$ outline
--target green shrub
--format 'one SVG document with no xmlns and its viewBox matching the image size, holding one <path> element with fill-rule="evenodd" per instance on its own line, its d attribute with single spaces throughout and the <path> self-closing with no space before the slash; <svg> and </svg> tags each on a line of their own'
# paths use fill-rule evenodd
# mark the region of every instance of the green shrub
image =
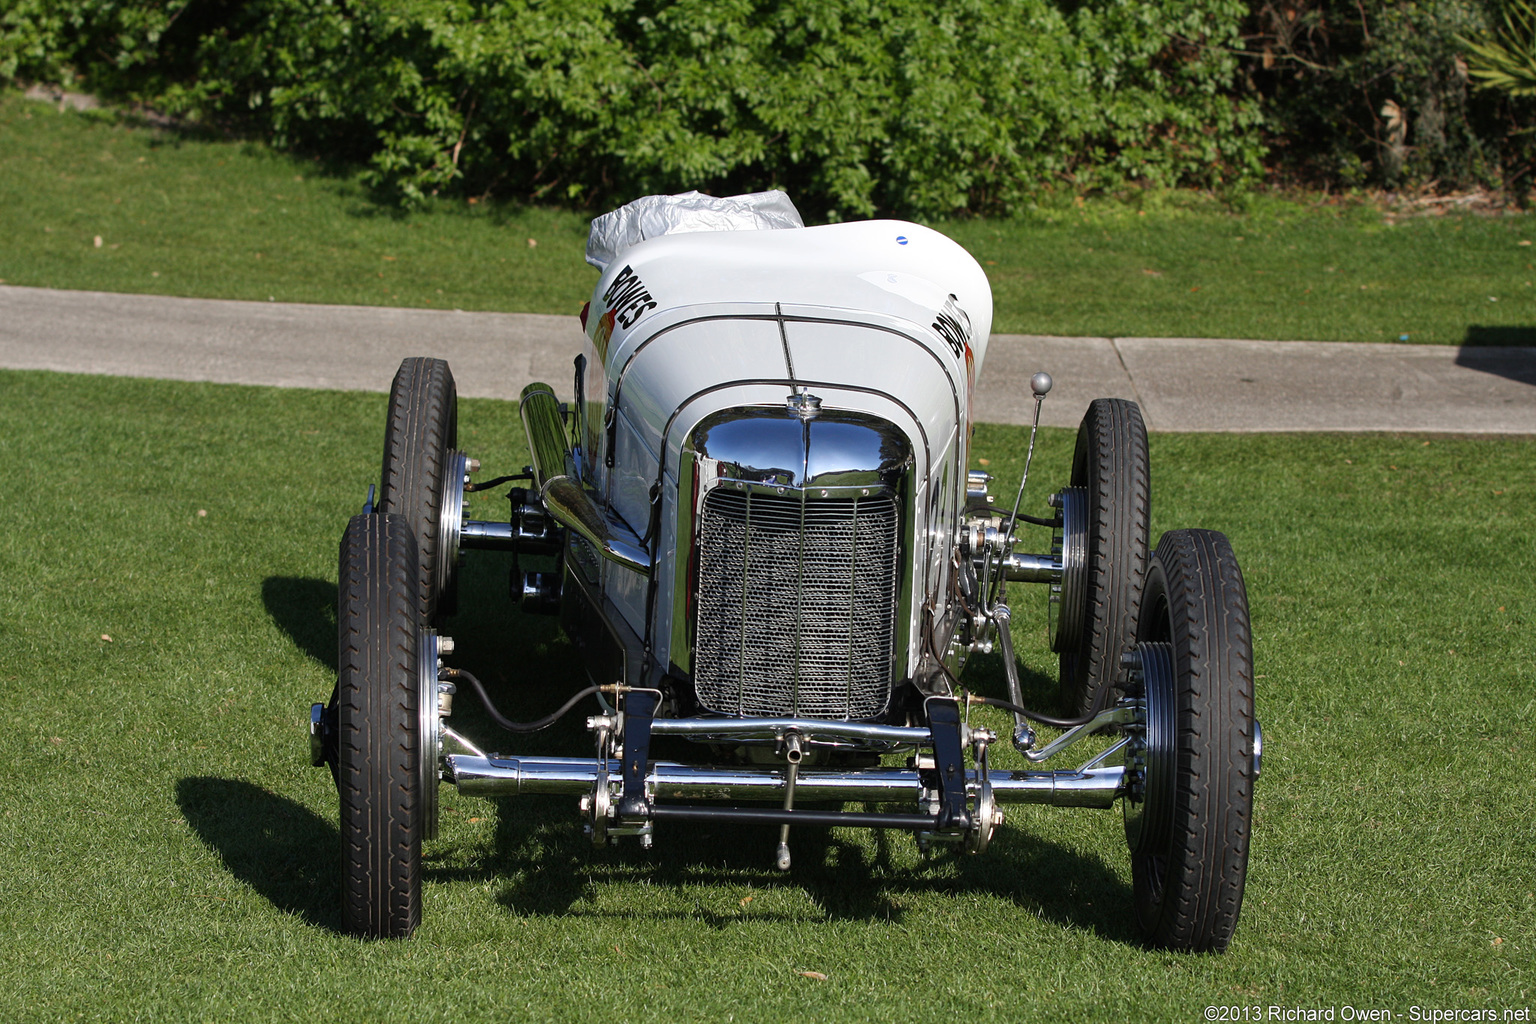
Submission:
<svg viewBox="0 0 1536 1024">
<path fill-rule="evenodd" d="M 1484 0 L 1256 0 L 1245 33 L 1251 59 L 1248 81 L 1264 97 L 1274 164 L 1313 184 L 1466 187 L 1505 184 L 1522 173 L 1526 160 L 1522 141 L 1515 136 L 1517 116 L 1508 100 L 1472 89 L 1462 39 L 1486 37 L 1491 22 Z"/>
<path fill-rule="evenodd" d="M 182 9 L 96 0 L 21 0 L 18 38 L 41 38 L 6 74 L 60 74 L 71 64 L 92 81 L 181 112 L 238 121 L 285 144 L 370 160 L 376 184 L 408 203 L 445 190 L 597 204 L 655 191 L 789 188 L 813 218 L 890 211 L 936 216 L 965 210 L 1006 211 L 1051 190 L 1087 191 L 1131 183 L 1225 187 L 1249 180 L 1260 171 L 1257 107 L 1234 97 L 1236 28 L 1247 7 L 1238 0 L 956 0 L 939 6 L 915 0 L 383 0 L 360 5 L 314 0 L 205 1 Z M 74 37 L 47 27 L 59 18 L 73 19 Z"/>
<path fill-rule="evenodd" d="M 162 37 L 188 4 L 137 3 L 120 0 L 8 0 L 0 9 L 0 82 L 16 79 L 74 85 L 83 74 L 94 85 L 117 93 L 130 83 L 152 81 L 161 62 Z"/>
</svg>

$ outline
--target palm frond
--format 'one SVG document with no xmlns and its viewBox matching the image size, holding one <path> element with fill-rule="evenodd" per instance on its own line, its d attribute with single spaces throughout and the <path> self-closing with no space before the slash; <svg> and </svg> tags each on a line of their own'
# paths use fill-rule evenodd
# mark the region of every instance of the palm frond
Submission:
<svg viewBox="0 0 1536 1024">
<path fill-rule="evenodd" d="M 1502 26 L 1488 39 L 1476 41 L 1457 36 L 1458 40 L 1468 51 L 1468 74 L 1483 88 L 1493 88 L 1515 97 L 1536 96 L 1536 5 L 1530 0 L 1505 0 L 1502 12 Z"/>
</svg>

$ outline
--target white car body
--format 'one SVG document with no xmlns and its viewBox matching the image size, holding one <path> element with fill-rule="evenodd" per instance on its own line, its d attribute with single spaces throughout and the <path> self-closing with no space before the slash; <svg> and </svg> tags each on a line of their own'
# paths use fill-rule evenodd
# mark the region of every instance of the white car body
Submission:
<svg viewBox="0 0 1536 1024">
<path fill-rule="evenodd" d="M 964 249 L 940 233 L 916 224 L 882 220 L 797 229 L 693 232 L 646 239 L 613 259 L 596 285 L 586 320 L 587 340 L 581 434 L 588 457 L 582 472 L 608 510 L 643 538 L 655 512 L 650 497 L 659 480 L 659 530 L 653 560 L 660 592 L 676 590 L 678 497 L 684 441 L 703 419 L 722 410 L 759 407 L 783 409 L 790 394 L 804 390 L 820 399 L 822 409 L 862 413 L 889 422 L 904 432 L 916 457 L 913 500 L 915 545 L 904 554 L 923 594 L 943 615 L 945 600 L 940 578 L 960 520 L 971 419 L 971 398 L 984 361 L 992 316 L 992 296 L 984 271 Z M 675 601 L 647 601 L 645 576 L 605 561 L 602 588 L 637 634 L 652 639 L 659 663 L 670 660 Z M 920 599 L 907 609 L 905 664 L 917 665 Z"/>
</svg>

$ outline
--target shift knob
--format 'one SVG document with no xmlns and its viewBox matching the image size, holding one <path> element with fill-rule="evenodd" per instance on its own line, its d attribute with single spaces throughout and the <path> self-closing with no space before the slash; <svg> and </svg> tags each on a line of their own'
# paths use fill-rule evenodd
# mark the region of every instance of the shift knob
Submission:
<svg viewBox="0 0 1536 1024">
<path fill-rule="evenodd" d="M 1034 396 L 1038 398 L 1042 398 L 1051 390 L 1053 383 L 1051 376 L 1043 370 L 1034 374 L 1031 379 L 1031 385 Z"/>
</svg>

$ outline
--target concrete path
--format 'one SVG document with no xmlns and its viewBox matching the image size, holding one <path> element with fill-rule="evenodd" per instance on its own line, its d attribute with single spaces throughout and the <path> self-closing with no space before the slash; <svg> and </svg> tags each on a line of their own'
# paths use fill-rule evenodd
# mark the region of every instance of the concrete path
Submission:
<svg viewBox="0 0 1536 1024">
<path fill-rule="evenodd" d="M 1150 429 L 1164 431 L 1405 431 L 1536 434 L 1536 349 L 1406 345 L 993 335 L 976 401 L 979 420 L 1028 424 L 1033 408 L 1027 380 L 1038 369 L 1049 371 L 1057 383 L 1041 419 L 1049 425 L 1075 426 L 1089 399 L 1106 396 L 1139 400 Z M 265 385 L 384 391 L 403 356 L 425 354 L 448 358 L 464 396 L 514 398 L 528 381 L 545 380 L 567 398 L 582 333 L 575 317 L 202 300 L 0 286 L 0 367 Z"/>
</svg>

